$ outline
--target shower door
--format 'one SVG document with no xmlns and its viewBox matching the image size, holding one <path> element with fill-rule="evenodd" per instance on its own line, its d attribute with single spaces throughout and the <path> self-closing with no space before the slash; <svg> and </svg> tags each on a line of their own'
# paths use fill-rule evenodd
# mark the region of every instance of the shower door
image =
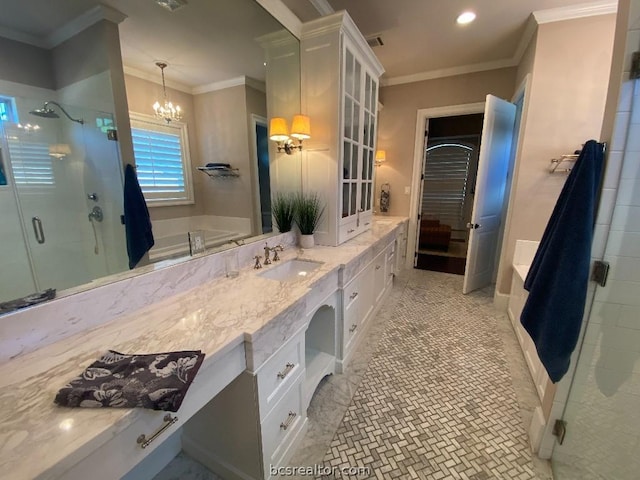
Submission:
<svg viewBox="0 0 640 480">
<path fill-rule="evenodd" d="M 5 158 L 14 192 L 33 279 L 31 288 L 16 296 L 22 296 L 49 288 L 61 290 L 80 285 L 117 271 L 125 270 L 124 231 L 119 219 L 122 212 L 122 187 L 120 163 L 116 143 L 108 140 L 105 129 L 113 126 L 113 117 L 109 114 L 65 106 L 74 118 L 83 118 L 84 124 L 70 121 L 62 115 L 58 118 L 41 118 L 28 114 L 37 103 L 29 99 L 16 98 L 21 122 L 4 122 L 6 151 Z"/>
<path fill-rule="evenodd" d="M 563 443 L 555 445 L 552 458 L 555 480 L 593 479 L 630 480 L 639 478 L 640 466 L 640 172 L 636 139 L 640 138 L 640 122 L 631 121 L 628 132 L 626 151 L 614 144 L 608 162 L 621 161 L 622 165 L 616 200 L 603 259 L 611 264 L 606 287 L 597 287 L 563 417 L 567 432 Z M 640 86 L 636 80 L 633 110 L 640 113 Z"/>
</svg>

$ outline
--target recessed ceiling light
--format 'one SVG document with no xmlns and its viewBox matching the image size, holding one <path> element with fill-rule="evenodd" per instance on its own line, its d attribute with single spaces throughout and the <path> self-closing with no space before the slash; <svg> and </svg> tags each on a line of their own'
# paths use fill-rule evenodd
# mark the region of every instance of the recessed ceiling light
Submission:
<svg viewBox="0 0 640 480">
<path fill-rule="evenodd" d="M 457 23 L 462 25 L 470 23 L 474 21 L 476 17 L 475 13 L 471 11 L 466 11 L 459 15 L 457 19 Z"/>
</svg>

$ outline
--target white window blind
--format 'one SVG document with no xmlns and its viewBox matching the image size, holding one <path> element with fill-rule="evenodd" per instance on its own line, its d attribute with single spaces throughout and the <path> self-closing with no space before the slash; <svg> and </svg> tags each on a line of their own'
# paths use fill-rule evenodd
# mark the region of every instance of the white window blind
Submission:
<svg viewBox="0 0 640 480">
<path fill-rule="evenodd" d="M 442 223 L 450 225 L 454 229 L 464 229 L 464 209 L 468 186 L 469 169 L 473 148 L 466 145 L 451 143 L 445 143 L 427 148 L 422 205 L 422 215 L 438 218 Z"/>
<path fill-rule="evenodd" d="M 190 163 L 188 153 L 186 128 L 185 124 L 159 122 L 152 118 L 131 114 L 132 136 L 137 177 L 144 195 L 149 205 L 158 204 L 166 205 L 170 204 L 193 203 L 193 198 L 191 186 Z"/>
<path fill-rule="evenodd" d="M 39 186 L 53 186 L 55 183 L 52 165 L 52 160 L 49 154 L 49 147 L 46 143 L 31 141 L 27 141 L 20 139 L 13 135 L 10 135 L 8 141 L 9 153 L 15 185 L 34 187 Z"/>
</svg>

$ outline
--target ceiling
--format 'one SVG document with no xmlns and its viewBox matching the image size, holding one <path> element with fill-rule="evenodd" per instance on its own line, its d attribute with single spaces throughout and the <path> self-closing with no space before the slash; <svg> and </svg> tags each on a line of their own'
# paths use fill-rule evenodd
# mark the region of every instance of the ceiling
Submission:
<svg viewBox="0 0 640 480">
<path fill-rule="evenodd" d="M 16 39 L 22 35 L 23 40 L 44 46 L 51 42 L 51 36 L 71 21 L 100 4 L 109 6 L 128 16 L 119 26 L 123 63 L 128 67 L 160 77 L 155 63 L 158 59 L 165 61 L 169 64 L 165 72 L 167 79 L 176 81 L 187 89 L 244 76 L 265 80 L 264 53 L 257 40 L 261 36 L 282 30 L 282 26 L 254 0 L 188 0 L 188 5 L 171 13 L 150 0 L 0 0 L 0 37 L 4 34 Z"/>
<path fill-rule="evenodd" d="M 365 37 L 380 36 L 385 45 L 373 48 L 375 53 L 385 68 L 386 83 L 399 83 L 407 80 L 440 76 L 458 71 L 478 70 L 513 65 L 530 16 L 533 11 L 538 11 L 585 4 L 585 0 L 365 0 L 283 0 L 286 5 L 305 22 L 319 16 L 316 5 L 325 13 L 328 6 L 336 11 L 346 9 Z M 456 17 L 465 10 L 473 10 L 477 15 L 476 22 L 462 27 L 456 24 Z M 594 8 L 601 5 L 618 3 L 612 0 L 586 4 Z"/>
<path fill-rule="evenodd" d="M 122 54 L 125 66 L 153 75 L 159 75 L 154 61 L 163 60 L 169 64 L 165 72 L 168 80 L 177 82 L 187 90 L 200 86 L 243 76 L 264 80 L 263 50 L 255 40 L 261 36 L 284 28 L 254 0 L 188 0 L 188 5 L 172 13 L 159 6 L 152 0 L 0 0 L 0 35 L 44 45 L 51 42 L 51 36 L 69 22 L 102 2 L 128 16 L 120 25 Z M 580 0 L 281 0 L 304 22 L 341 9 L 347 10 L 365 37 L 380 36 L 385 45 L 373 48 L 386 70 L 383 82 L 392 84 L 516 64 L 522 51 L 522 41 L 532 12 L 581 5 L 591 7 L 616 4 L 616 0 L 605 0 L 587 4 Z M 468 26 L 458 26 L 455 21 L 457 15 L 468 8 L 477 12 L 477 20 Z"/>
</svg>

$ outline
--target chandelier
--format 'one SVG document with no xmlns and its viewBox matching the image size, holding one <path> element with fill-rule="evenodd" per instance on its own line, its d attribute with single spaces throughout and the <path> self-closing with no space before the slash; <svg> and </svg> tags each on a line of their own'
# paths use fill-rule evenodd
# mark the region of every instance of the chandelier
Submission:
<svg viewBox="0 0 640 480">
<path fill-rule="evenodd" d="M 166 87 L 165 83 L 164 70 L 167 66 L 167 64 L 163 62 L 156 62 L 156 65 L 161 69 L 163 92 L 163 101 L 162 105 L 158 100 L 153 105 L 156 117 L 164 119 L 168 124 L 173 120 L 180 120 L 182 117 L 182 111 L 180 106 L 174 104 L 167 99 Z"/>
</svg>

